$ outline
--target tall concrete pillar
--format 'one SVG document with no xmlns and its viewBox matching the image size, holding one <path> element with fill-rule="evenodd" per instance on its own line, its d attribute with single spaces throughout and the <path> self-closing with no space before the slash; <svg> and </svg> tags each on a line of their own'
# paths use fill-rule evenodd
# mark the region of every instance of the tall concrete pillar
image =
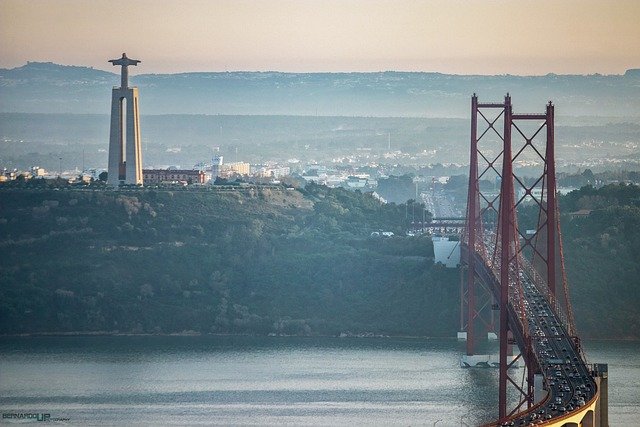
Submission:
<svg viewBox="0 0 640 427">
<path fill-rule="evenodd" d="M 600 397 L 596 405 L 595 416 L 595 423 L 596 427 L 609 427 L 608 416 L 608 364 L 594 364 L 594 377 L 599 393 Z"/>
<path fill-rule="evenodd" d="M 128 73 L 127 66 L 136 65 L 141 61 L 130 59 L 123 53 L 121 58 L 108 61 L 115 65 L 121 65 L 121 87 L 113 87 L 112 94 L 111 117 L 107 184 L 115 187 L 121 185 L 143 185 L 141 141 L 140 134 L 138 99 L 138 87 L 128 88 Z"/>
</svg>

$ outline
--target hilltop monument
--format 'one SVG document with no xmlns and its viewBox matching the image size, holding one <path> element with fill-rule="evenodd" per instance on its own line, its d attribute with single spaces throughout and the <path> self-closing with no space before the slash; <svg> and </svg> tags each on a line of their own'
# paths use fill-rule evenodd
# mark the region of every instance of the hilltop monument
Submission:
<svg viewBox="0 0 640 427">
<path fill-rule="evenodd" d="M 121 58 L 109 60 L 114 66 L 121 65 L 121 86 L 113 88 L 112 95 L 108 172 L 107 184 L 116 187 L 122 185 L 143 185 L 141 150 L 138 101 L 139 97 L 137 87 L 128 88 L 128 66 L 135 66 L 142 61 L 128 58 L 124 52 Z"/>
</svg>

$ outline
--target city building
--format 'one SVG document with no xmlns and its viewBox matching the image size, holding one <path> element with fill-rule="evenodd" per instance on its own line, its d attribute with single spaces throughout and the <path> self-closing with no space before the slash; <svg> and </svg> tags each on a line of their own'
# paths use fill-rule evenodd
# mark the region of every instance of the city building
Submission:
<svg viewBox="0 0 640 427">
<path fill-rule="evenodd" d="M 250 164 L 245 162 L 233 162 L 235 163 L 230 163 L 225 165 L 223 165 L 227 167 L 226 171 L 231 175 L 237 174 L 238 175 L 248 176 L 250 173 Z"/>
<path fill-rule="evenodd" d="M 189 170 L 167 169 L 143 169 L 143 178 L 145 183 L 150 184 L 172 183 L 195 184 L 201 184 L 205 183 L 205 172 L 200 170 Z"/>
<path fill-rule="evenodd" d="M 275 166 L 271 167 L 267 166 L 260 166 L 253 171 L 253 175 L 264 178 L 271 178 L 278 179 L 290 175 L 291 172 L 290 167 L 285 167 Z"/>
<path fill-rule="evenodd" d="M 37 166 L 35 166 L 31 168 L 31 174 L 35 177 L 39 178 L 43 178 L 46 176 L 47 172 L 44 168 Z"/>
<path fill-rule="evenodd" d="M 223 163 L 223 156 L 217 156 L 212 159 L 211 174 L 211 179 L 215 179 L 216 177 L 221 176 L 222 169 Z"/>
<path fill-rule="evenodd" d="M 215 179 L 217 177 L 227 178 L 235 175 L 239 175 L 246 176 L 250 175 L 250 171 L 251 167 L 249 163 L 243 162 L 236 162 L 224 164 L 223 160 L 223 156 L 217 156 L 212 159 L 211 174 L 211 179 Z"/>
</svg>

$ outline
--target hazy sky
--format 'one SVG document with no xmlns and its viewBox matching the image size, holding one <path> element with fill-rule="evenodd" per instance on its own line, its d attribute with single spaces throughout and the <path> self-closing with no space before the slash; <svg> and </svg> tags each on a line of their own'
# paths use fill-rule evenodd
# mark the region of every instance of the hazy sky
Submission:
<svg viewBox="0 0 640 427">
<path fill-rule="evenodd" d="M 12 68 L 30 61 L 44 61 L 114 70 L 106 61 L 126 51 L 128 56 L 143 61 L 131 74 L 195 71 L 271 70 L 288 71 L 368 71 L 391 70 L 429 71 L 463 74 L 503 74 L 590 73 L 619 74 L 630 68 L 640 68 L 640 0 L 422 0 L 221 0 L 217 1 L 191 0 L 170 1 L 164 0 L 0 0 L 0 68 Z"/>
</svg>

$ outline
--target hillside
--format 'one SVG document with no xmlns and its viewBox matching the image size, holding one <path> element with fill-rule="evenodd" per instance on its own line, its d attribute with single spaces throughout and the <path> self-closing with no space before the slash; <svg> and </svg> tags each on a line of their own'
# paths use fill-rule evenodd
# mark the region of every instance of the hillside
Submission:
<svg viewBox="0 0 640 427">
<path fill-rule="evenodd" d="M 382 205 L 370 196 L 312 185 L 301 191 L 273 188 L 226 191 L 151 191 L 119 192 L 71 190 L 28 190 L 8 189 L 1 191 L 0 230 L 3 261 L 0 267 L 0 333 L 99 331 L 127 333 L 176 333 L 186 331 L 226 333 L 338 334 L 342 332 L 363 333 L 451 336 L 455 331 L 457 287 L 457 272 L 433 265 L 430 241 L 426 238 L 370 238 L 371 231 L 388 230 L 401 234 L 405 224 L 404 206 Z"/>
<path fill-rule="evenodd" d="M 404 205 L 382 205 L 370 195 L 312 185 L 298 191 L 279 186 L 200 190 L 147 190 L 118 192 L 83 189 L 29 189 L 5 186 L 0 191 L 0 277 L 0 334 L 49 332 L 172 333 L 176 332 L 322 335 L 345 332 L 399 335 L 454 336 L 458 326 L 458 272 L 432 264 L 433 250 L 429 237 L 402 237 L 407 226 Z M 582 338 L 640 338 L 640 280 L 640 186 L 613 185 L 597 189 L 585 187 L 560 198 L 565 257 L 577 327 Z M 370 237 L 372 231 L 389 230 L 397 235 L 391 238 Z M 590 210 L 590 215 L 571 215 L 578 210 Z"/>
<path fill-rule="evenodd" d="M 506 92 L 511 93 L 517 111 L 537 111 L 550 99 L 562 107 L 562 114 L 572 116 L 640 116 L 640 77 L 633 69 L 622 75 L 567 75 L 523 76 L 503 75 L 493 76 L 461 75 L 421 72 L 333 73 L 229 72 L 166 74 L 144 74 L 144 64 L 132 71 L 131 83 L 140 87 L 140 107 L 142 114 L 182 114 L 356 116 L 466 117 L 469 110 L 469 98 L 474 91 L 484 100 L 502 99 Z M 12 69 L 0 69 L 0 112 L 108 114 L 111 87 L 120 83 L 117 74 L 85 67 L 66 66 L 49 63 L 30 62 L 23 66 Z"/>
<path fill-rule="evenodd" d="M 640 257 L 640 187 L 636 185 L 614 184 L 596 189 L 588 185 L 559 198 L 564 256 L 570 294 L 578 331 L 582 338 L 621 339 L 640 339 Z M 525 228 L 535 227 L 538 211 L 537 206 L 521 207 L 519 214 L 520 225 Z"/>
<path fill-rule="evenodd" d="M 606 338 L 640 338 L 640 240 L 640 186 L 611 185 L 598 189 L 584 187 L 560 199 L 563 213 L 563 233 L 566 263 L 579 330 L 593 337 Z M 588 216 L 572 217 L 570 213 L 581 210 L 591 211 Z"/>
</svg>

